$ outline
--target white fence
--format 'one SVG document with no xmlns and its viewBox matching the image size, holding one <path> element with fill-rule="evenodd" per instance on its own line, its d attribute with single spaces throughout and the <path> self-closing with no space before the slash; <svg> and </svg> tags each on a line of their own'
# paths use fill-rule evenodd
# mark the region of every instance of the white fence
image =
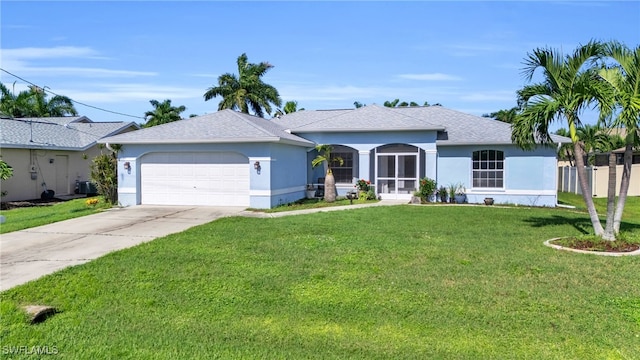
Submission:
<svg viewBox="0 0 640 360">
<path fill-rule="evenodd" d="M 588 187 L 592 195 L 596 197 L 607 197 L 608 173 L 609 170 L 607 166 L 590 166 L 586 168 Z M 582 194 L 578 179 L 576 167 L 563 166 L 558 168 L 558 191 L 568 192 L 578 194 Z M 628 196 L 640 196 L 640 164 L 632 165 L 630 188 L 629 186 Z M 620 183 L 622 172 L 622 166 L 618 165 L 616 171 L 617 178 L 616 181 L 616 194 L 619 194 Z"/>
</svg>

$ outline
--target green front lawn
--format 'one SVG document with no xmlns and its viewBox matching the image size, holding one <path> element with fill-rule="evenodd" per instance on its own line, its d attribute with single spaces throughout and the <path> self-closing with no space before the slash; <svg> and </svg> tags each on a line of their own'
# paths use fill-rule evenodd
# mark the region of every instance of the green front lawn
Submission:
<svg viewBox="0 0 640 360">
<path fill-rule="evenodd" d="M 100 197 L 93 197 L 91 198 L 84 198 L 38 206 L 17 208 L 9 210 L 1 210 L 0 215 L 5 216 L 6 223 L 0 225 L 0 234 L 34 227 L 48 224 L 73 218 L 89 215 L 111 207 Z M 86 201 L 90 199 L 99 199 L 98 203 L 94 205 L 88 205 Z"/>
<path fill-rule="evenodd" d="M 625 204 L 625 207 L 623 215 L 623 219 L 640 219 L 640 196 L 627 197 Z M 582 195 L 563 192 L 558 192 L 558 202 L 562 204 L 574 206 L 578 209 L 587 211 Z M 607 198 L 595 197 L 593 199 L 598 213 L 603 220 L 606 220 L 606 216 Z"/>
<path fill-rule="evenodd" d="M 640 257 L 608 257 L 564 252 L 545 247 L 541 242 L 553 237 L 581 234 L 591 228 L 587 214 L 573 210 L 513 207 L 392 206 L 264 219 L 235 217 L 223 219 L 112 254 L 0 293 L 0 344 L 5 351 L 10 346 L 49 346 L 64 358 L 173 359 L 309 359 L 640 359 L 640 287 L 638 281 Z M 29 326 L 20 306 L 29 304 L 53 305 L 61 311 L 43 323 Z M 640 217 L 624 221 L 626 231 L 640 233 Z"/>
</svg>

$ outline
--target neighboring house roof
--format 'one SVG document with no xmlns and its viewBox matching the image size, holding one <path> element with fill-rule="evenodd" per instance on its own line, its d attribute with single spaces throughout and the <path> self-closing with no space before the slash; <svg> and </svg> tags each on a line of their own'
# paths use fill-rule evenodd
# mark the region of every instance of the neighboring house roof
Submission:
<svg viewBox="0 0 640 360">
<path fill-rule="evenodd" d="M 34 118 L 0 118 L 0 147 L 7 148 L 41 149 L 83 151 L 95 145 L 99 139 L 125 131 L 135 130 L 140 127 L 134 122 L 94 122 L 86 117 L 56 117 Z"/>
<path fill-rule="evenodd" d="M 285 131 L 283 127 L 271 121 L 255 116 L 226 109 L 213 113 L 142 129 L 135 132 L 127 133 L 101 139 L 100 143 L 129 144 L 171 144 L 194 143 L 228 143 L 251 142 L 280 142 L 303 146 L 312 147 L 314 143 Z"/>
<path fill-rule="evenodd" d="M 507 144 L 512 144 L 510 124 L 487 118 L 468 114 L 438 106 L 400 107 L 393 108 L 383 107 L 374 104 L 355 109 L 323 111 L 311 111 L 307 110 L 291 113 L 272 120 L 294 133 L 323 132 L 351 132 L 370 131 L 374 132 L 427 130 L 438 131 L 437 145 L 446 145 Z M 551 135 L 553 142 L 570 143 L 570 139 L 555 135 Z"/>
</svg>

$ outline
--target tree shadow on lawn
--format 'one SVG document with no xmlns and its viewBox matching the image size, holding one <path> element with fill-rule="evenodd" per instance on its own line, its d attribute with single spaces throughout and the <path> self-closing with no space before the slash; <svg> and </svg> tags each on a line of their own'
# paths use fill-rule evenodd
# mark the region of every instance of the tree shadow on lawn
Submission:
<svg viewBox="0 0 640 360">
<path fill-rule="evenodd" d="M 588 235 L 593 233 L 593 226 L 589 218 L 578 218 L 559 215 L 555 215 L 547 217 L 531 217 L 523 221 L 535 227 L 570 225 L 584 235 Z M 625 222 L 623 221 L 620 226 L 620 230 L 628 232 L 635 231 L 640 229 L 640 225 L 638 224 Z M 604 228 L 607 219 L 601 219 Z"/>
</svg>

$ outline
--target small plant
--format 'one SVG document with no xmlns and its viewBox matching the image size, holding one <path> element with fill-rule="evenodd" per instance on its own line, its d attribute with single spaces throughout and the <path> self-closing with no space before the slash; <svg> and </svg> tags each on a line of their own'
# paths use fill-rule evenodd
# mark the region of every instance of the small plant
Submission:
<svg viewBox="0 0 640 360">
<path fill-rule="evenodd" d="M 366 195 L 367 200 L 376 200 L 377 198 L 377 197 L 376 193 L 374 189 L 370 187 Z"/>
<path fill-rule="evenodd" d="M 444 203 L 448 202 L 447 201 L 448 191 L 447 187 L 441 186 L 438 190 L 438 192 L 437 192 L 441 202 Z"/>
<path fill-rule="evenodd" d="M 5 161 L 1 160 L 0 161 L 0 180 L 6 180 L 10 178 L 13 174 L 13 168 L 6 163 Z M 1 192 L 1 196 L 5 196 L 8 192 L 4 190 L 2 191 Z"/>
<path fill-rule="evenodd" d="M 430 202 L 435 192 L 437 186 L 435 180 L 426 177 L 421 179 L 420 180 L 420 184 L 419 191 L 421 199 L 426 202 Z"/>
<path fill-rule="evenodd" d="M 98 198 L 93 198 L 86 200 L 86 205 L 89 206 L 94 206 L 98 204 L 99 200 Z"/>
<path fill-rule="evenodd" d="M 367 192 L 369 191 L 371 182 L 369 180 L 359 179 L 356 183 L 355 187 L 361 192 Z"/>
</svg>

